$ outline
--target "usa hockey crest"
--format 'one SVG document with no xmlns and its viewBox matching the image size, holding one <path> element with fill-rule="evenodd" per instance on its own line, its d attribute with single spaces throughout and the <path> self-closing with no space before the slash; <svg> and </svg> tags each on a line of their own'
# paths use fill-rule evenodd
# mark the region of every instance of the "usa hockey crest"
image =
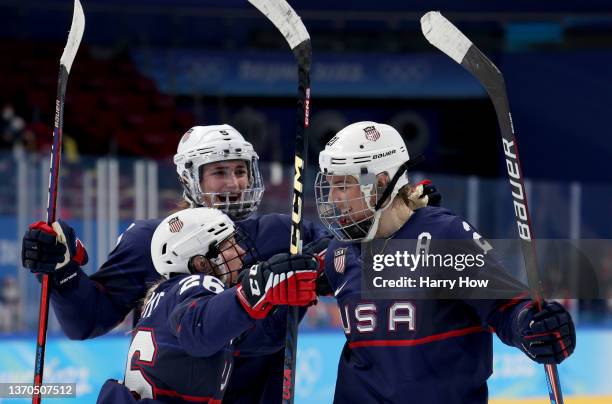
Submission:
<svg viewBox="0 0 612 404">
<path fill-rule="evenodd" d="M 376 141 L 380 138 L 380 134 L 374 126 L 368 126 L 363 129 L 365 134 L 366 139 L 372 141 Z"/>
<path fill-rule="evenodd" d="M 175 233 L 179 232 L 182 228 L 183 226 L 183 222 L 178 218 L 180 217 L 174 217 L 170 219 L 168 223 L 170 232 Z"/>
<path fill-rule="evenodd" d="M 346 263 L 346 256 L 347 248 L 345 247 L 343 248 L 339 248 L 335 250 L 334 251 L 334 267 L 336 272 L 340 274 L 343 274 L 345 269 Z"/>
</svg>

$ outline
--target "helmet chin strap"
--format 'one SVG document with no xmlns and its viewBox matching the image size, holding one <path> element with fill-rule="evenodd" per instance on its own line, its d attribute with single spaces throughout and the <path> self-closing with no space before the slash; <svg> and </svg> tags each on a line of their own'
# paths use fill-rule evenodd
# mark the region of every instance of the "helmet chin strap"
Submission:
<svg viewBox="0 0 612 404">
<path fill-rule="evenodd" d="M 367 198 L 366 202 L 369 208 L 373 210 L 374 214 L 372 224 L 366 236 L 362 241 L 371 241 L 375 236 L 377 232 L 382 212 L 392 205 L 390 203 L 383 207 L 382 206 L 394 193 L 396 184 L 401 177 L 407 170 L 424 161 L 424 156 L 419 154 L 415 159 L 404 162 L 398 169 L 392 179 L 387 185 L 380 198 L 376 203 L 373 209 L 370 204 L 370 198 Z"/>
<path fill-rule="evenodd" d="M 367 181 L 366 185 L 362 185 L 360 186 L 362 194 L 364 195 L 366 204 L 369 210 L 372 212 L 373 216 L 368 220 L 370 223 L 369 227 L 362 241 L 369 241 L 373 238 L 376 233 L 380 216 L 382 212 L 377 206 L 372 206 L 371 201 L 376 192 L 373 192 L 377 184 L 376 176 L 371 173 L 369 174 L 362 174 L 360 177 L 360 184 L 362 180 Z"/>
<path fill-rule="evenodd" d="M 375 237 L 378 227 L 380 218 L 383 211 L 384 210 L 378 210 L 374 212 L 374 216 L 372 220 L 372 224 L 367 234 L 363 240 L 364 241 L 370 241 Z"/>
<path fill-rule="evenodd" d="M 195 202 L 190 196 L 188 192 L 184 191 L 183 194 L 183 198 L 190 206 L 190 208 L 200 207 L 204 206 Z"/>
<path fill-rule="evenodd" d="M 395 174 L 391 180 L 387 185 L 381 197 L 378 201 L 375 206 L 375 210 L 378 211 L 381 207 L 391 195 L 394 190 L 396 184 L 401 177 L 407 170 L 424 161 L 424 156 L 419 154 L 415 159 L 406 161 L 400 166 Z"/>
<path fill-rule="evenodd" d="M 189 181 L 185 178 L 183 176 L 179 175 L 179 181 L 181 184 L 183 188 L 183 199 L 187 202 L 188 202 L 191 208 L 197 207 L 200 206 L 195 200 L 193 195 L 193 190 L 190 189 Z M 190 172 L 184 171 L 183 175 L 187 175 L 191 176 Z"/>
<path fill-rule="evenodd" d="M 227 264 L 219 257 L 211 259 L 216 266 L 222 274 L 220 275 L 215 274 L 215 276 L 219 278 L 225 285 L 229 287 L 230 285 L 231 276 L 231 272 L 227 266 Z"/>
</svg>

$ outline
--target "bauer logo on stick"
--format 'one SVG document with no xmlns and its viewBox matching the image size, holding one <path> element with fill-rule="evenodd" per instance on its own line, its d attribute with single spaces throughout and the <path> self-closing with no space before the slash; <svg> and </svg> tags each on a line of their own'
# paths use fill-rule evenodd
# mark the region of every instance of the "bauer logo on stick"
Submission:
<svg viewBox="0 0 612 404">
<path fill-rule="evenodd" d="M 341 274 L 343 274 L 344 273 L 346 261 L 345 260 L 347 248 L 339 248 L 334 251 L 334 265 L 335 271 Z"/>
<path fill-rule="evenodd" d="M 174 217 L 168 221 L 170 232 L 175 233 L 179 232 L 182 228 L 183 226 L 183 222 L 178 218 L 180 217 Z"/>
<path fill-rule="evenodd" d="M 380 138 L 380 134 L 374 126 L 369 126 L 362 129 L 364 130 L 366 139 L 372 141 L 376 141 Z"/>
</svg>

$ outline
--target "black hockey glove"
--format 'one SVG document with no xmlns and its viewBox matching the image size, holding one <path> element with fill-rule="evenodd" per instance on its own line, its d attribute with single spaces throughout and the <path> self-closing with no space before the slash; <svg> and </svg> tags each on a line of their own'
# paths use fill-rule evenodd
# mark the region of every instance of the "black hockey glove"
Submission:
<svg viewBox="0 0 612 404">
<path fill-rule="evenodd" d="M 303 247 L 302 251 L 304 254 L 319 255 L 325 256 L 326 251 L 328 245 L 333 238 L 333 235 L 327 235 L 319 239 L 315 240 Z"/>
<path fill-rule="evenodd" d="M 277 305 L 306 306 L 313 304 L 316 300 L 315 287 L 315 281 L 317 274 L 318 262 L 313 255 L 307 254 L 292 255 L 288 253 L 281 253 L 275 255 L 268 260 L 252 266 L 250 269 L 245 269 L 240 275 L 237 290 L 237 297 L 244 308 L 251 317 L 257 319 L 265 318 L 273 307 Z"/>
<path fill-rule="evenodd" d="M 324 271 L 321 271 L 318 276 L 316 280 L 316 287 L 315 291 L 317 296 L 332 296 L 334 292 Z"/>
<path fill-rule="evenodd" d="M 519 313 L 515 321 L 515 331 L 516 339 L 515 344 L 533 360 L 541 364 L 558 364 L 573 353 L 576 343 L 576 337 L 575 328 L 570 315 L 563 306 L 556 302 L 549 303 L 545 302 L 541 312 L 537 312 L 536 308 L 531 304 L 526 306 Z"/>
<path fill-rule="evenodd" d="M 80 240 L 76 238 L 74 230 L 65 222 L 58 220 L 50 226 L 44 221 L 31 223 L 22 240 L 22 265 L 33 273 L 38 274 L 51 274 L 56 284 L 61 285 L 73 278 L 74 273 L 83 265 L 87 264 L 88 256 L 86 251 Z"/>
<path fill-rule="evenodd" d="M 415 185 L 423 185 L 423 192 L 421 198 L 427 197 L 428 201 L 427 206 L 433 206 L 438 207 L 440 206 L 442 197 L 435 185 L 432 184 L 431 180 L 426 179 Z"/>
<path fill-rule="evenodd" d="M 408 195 L 403 195 L 404 201 L 412 211 L 428 206 L 440 206 L 441 198 L 440 194 L 430 180 L 424 180 L 411 187 Z"/>
</svg>

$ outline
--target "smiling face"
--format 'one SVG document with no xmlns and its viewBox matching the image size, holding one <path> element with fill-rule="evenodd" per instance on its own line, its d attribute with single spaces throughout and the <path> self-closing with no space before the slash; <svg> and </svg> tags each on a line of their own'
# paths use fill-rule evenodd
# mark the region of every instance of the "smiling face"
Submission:
<svg viewBox="0 0 612 404">
<path fill-rule="evenodd" d="M 389 182 L 389 176 L 387 172 L 382 172 L 375 176 L 367 173 L 362 174 L 358 177 L 351 175 L 331 175 L 320 172 L 315 180 L 315 196 L 319 217 L 329 230 L 340 240 L 360 240 L 365 238 L 377 224 L 381 209 L 385 209 L 390 203 L 388 198 L 376 211 L 377 203 L 383 194 Z"/>
<path fill-rule="evenodd" d="M 246 252 L 236 241 L 234 237 L 231 237 L 230 239 L 223 241 L 219 247 L 221 257 L 218 257 L 222 260 L 223 264 L 217 265 L 216 270 L 220 272 L 215 275 L 222 278 L 225 275 L 229 275 L 225 282 L 227 286 L 233 285 L 237 282 L 237 278 L 243 267 L 243 258 L 246 254 Z"/>
<path fill-rule="evenodd" d="M 230 202 L 236 202 L 240 198 L 241 194 L 249 185 L 249 174 L 246 161 L 242 160 L 230 160 L 206 164 L 202 168 L 200 185 L 203 192 L 206 194 L 204 202 L 209 206 L 214 206 L 214 203 L 226 202 L 222 195 L 214 195 L 219 193 L 226 194 Z"/>
<path fill-rule="evenodd" d="M 193 257 L 192 264 L 196 272 L 200 272 L 214 276 L 221 280 L 228 287 L 235 284 L 243 267 L 243 258 L 247 253 L 236 241 L 233 236 L 220 243 L 218 247 L 219 252 L 218 256 L 214 258 L 208 259 L 201 255 Z"/>
<path fill-rule="evenodd" d="M 368 207 L 359 183 L 353 176 L 328 176 L 326 180 L 330 183 L 329 200 L 337 209 L 340 213 L 338 220 L 339 224 L 344 226 L 352 223 L 356 223 L 372 217 L 373 213 Z"/>
</svg>

